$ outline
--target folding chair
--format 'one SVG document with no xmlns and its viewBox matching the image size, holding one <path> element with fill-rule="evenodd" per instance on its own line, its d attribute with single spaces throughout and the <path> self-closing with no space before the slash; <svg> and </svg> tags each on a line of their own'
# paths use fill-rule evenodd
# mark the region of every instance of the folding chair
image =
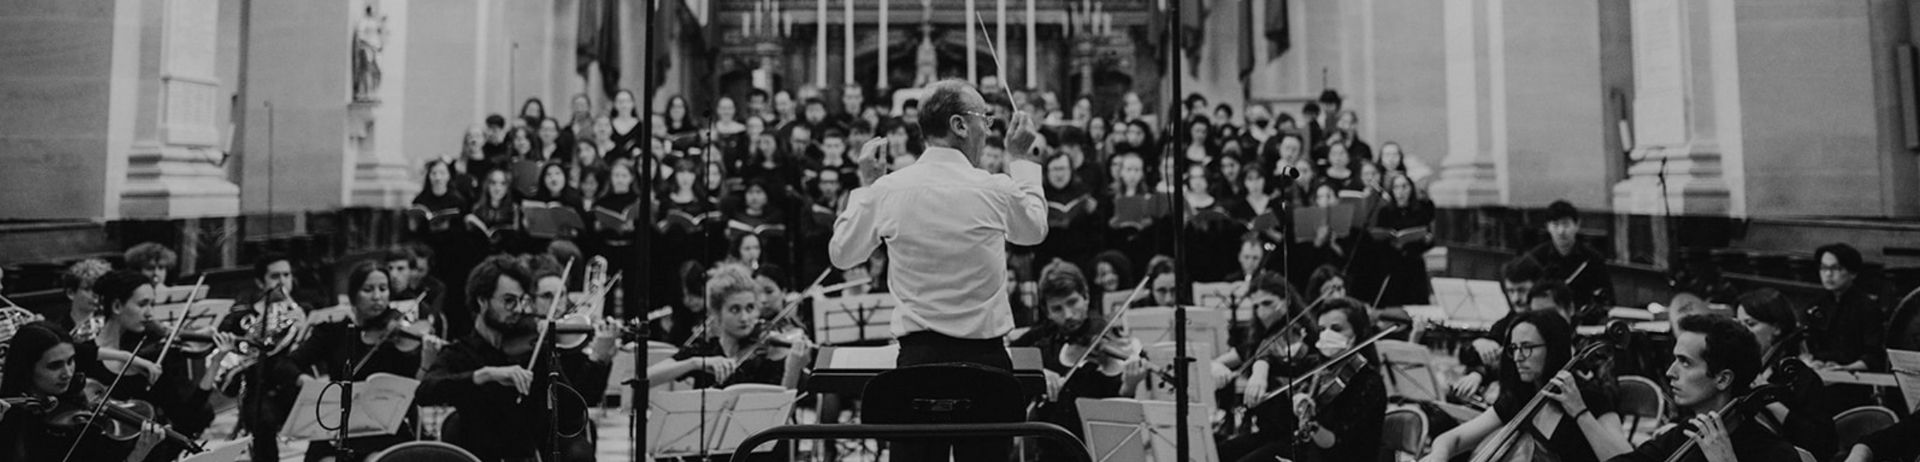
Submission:
<svg viewBox="0 0 1920 462">
<path fill-rule="evenodd" d="M 1424 412 L 1415 407 L 1396 407 L 1387 411 L 1382 429 L 1382 445 L 1378 459 L 1382 462 L 1392 462 L 1400 460 L 1402 454 L 1417 457 L 1426 451 L 1428 420 Z"/>
<path fill-rule="evenodd" d="M 1850 448 L 1860 439 L 1879 430 L 1892 426 L 1899 420 L 1898 415 L 1888 408 L 1880 406 L 1860 406 L 1842 412 L 1833 418 L 1839 448 Z"/>
<path fill-rule="evenodd" d="M 1667 397 L 1657 384 L 1647 378 L 1635 376 L 1624 376 L 1617 379 L 1616 402 L 1617 410 L 1621 416 L 1626 417 L 1623 421 L 1629 442 L 1637 444 L 1633 437 L 1640 434 L 1642 419 L 1653 419 L 1648 429 L 1655 429 L 1664 425 L 1666 420 Z M 1650 438 L 1651 430 L 1645 434 Z"/>
</svg>

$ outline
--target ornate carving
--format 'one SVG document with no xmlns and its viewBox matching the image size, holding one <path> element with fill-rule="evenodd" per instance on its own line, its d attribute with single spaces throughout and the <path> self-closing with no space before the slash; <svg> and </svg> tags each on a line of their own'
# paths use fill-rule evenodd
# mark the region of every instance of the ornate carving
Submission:
<svg viewBox="0 0 1920 462">
<path fill-rule="evenodd" d="M 381 82 L 380 54 L 384 48 L 387 31 L 387 16 L 378 9 L 378 0 L 367 0 L 360 16 L 356 19 L 353 31 L 352 85 L 355 101 L 369 101 L 373 100 Z"/>
</svg>

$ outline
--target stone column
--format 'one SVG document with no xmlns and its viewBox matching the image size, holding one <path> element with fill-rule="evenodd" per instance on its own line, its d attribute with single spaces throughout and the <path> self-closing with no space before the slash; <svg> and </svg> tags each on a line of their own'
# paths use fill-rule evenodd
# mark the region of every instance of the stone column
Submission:
<svg viewBox="0 0 1920 462">
<path fill-rule="evenodd" d="M 404 111 L 409 100 L 405 97 L 407 34 L 408 1 L 354 0 L 351 9 L 353 29 L 354 63 L 349 69 L 353 72 L 354 102 L 349 106 L 348 143 L 355 162 L 349 205 L 385 208 L 405 207 L 420 186 L 420 181 L 412 178 L 402 144 L 407 134 Z"/>
<path fill-rule="evenodd" d="M 238 211 L 239 188 L 228 179 L 224 166 L 225 123 L 218 119 L 220 104 L 224 104 L 216 71 L 219 6 L 217 0 L 167 0 L 147 3 L 143 12 L 146 32 L 141 43 L 140 115 L 134 127 L 135 140 L 128 155 L 127 185 L 122 194 L 121 215 L 134 218 L 178 218 L 235 215 Z"/>
<path fill-rule="evenodd" d="M 1617 213 L 1652 215 L 1724 215 L 1733 210 L 1733 198 L 1724 176 L 1723 156 L 1739 154 L 1728 150 L 1727 140 L 1738 146 L 1738 112 L 1718 112 L 1720 105 L 1738 105 L 1738 95 L 1722 92 L 1738 88 L 1737 56 L 1731 27 L 1732 1 L 1643 0 L 1631 4 L 1634 81 L 1631 163 L 1627 179 L 1613 186 L 1613 205 Z"/>
<path fill-rule="evenodd" d="M 0 106 L 0 199 L 0 219 L 111 219 L 119 217 L 124 183 L 143 80 L 141 67 L 143 10 L 159 7 L 140 0 L 44 0 L 15 2 L 0 11 L 0 41 L 10 45 L 0 56 Z"/>
<path fill-rule="evenodd" d="M 1498 20 L 1499 0 L 1444 0 L 1442 16 L 1446 60 L 1443 71 L 1446 89 L 1447 155 L 1442 163 L 1438 179 L 1430 187 L 1431 199 L 1441 207 L 1471 207 L 1502 202 L 1504 192 L 1494 154 L 1506 148 L 1497 132 L 1504 131 L 1503 87 L 1504 51 L 1502 23 Z"/>
<path fill-rule="evenodd" d="M 303 0 L 255 0 L 249 9 L 247 45 L 242 74 L 247 84 L 243 95 L 247 120 L 243 142 L 244 154 L 242 209 L 247 213 L 337 209 L 348 202 L 358 151 L 349 147 L 348 107 L 352 97 L 350 63 L 352 59 L 351 19 L 356 13 L 348 2 L 314 2 Z"/>
</svg>

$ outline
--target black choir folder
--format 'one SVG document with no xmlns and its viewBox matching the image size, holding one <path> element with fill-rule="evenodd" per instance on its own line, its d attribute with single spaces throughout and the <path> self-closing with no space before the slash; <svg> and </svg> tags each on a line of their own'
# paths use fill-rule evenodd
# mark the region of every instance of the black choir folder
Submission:
<svg viewBox="0 0 1920 462">
<path fill-rule="evenodd" d="M 1114 216 L 1109 224 L 1114 227 L 1132 227 L 1145 229 L 1152 219 L 1160 215 L 1165 207 L 1159 195 L 1144 195 L 1114 197 Z"/>
<path fill-rule="evenodd" d="M 1049 211 L 1048 217 L 1049 227 L 1064 228 L 1088 214 L 1092 213 L 1095 206 L 1094 199 L 1088 194 L 1062 202 L 1048 201 Z"/>
<path fill-rule="evenodd" d="M 381 435 L 393 435 L 398 431 L 412 405 L 419 380 L 386 373 L 374 373 L 364 381 L 352 383 L 352 409 L 347 432 L 349 437 Z M 341 388 L 322 379 L 305 383 L 297 396 L 294 409 L 311 411 L 319 408 L 320 412 L 291 412 L 280 433 L 284 437 L 308 441 L 333 439 L 339 425 Z"/>
<path fill-rule="evenodd" d="M 617 211 L 606 207 L 596 206 L 591 210 L 595 220 L 595 229 L 602 232 L 625 232 L 633 229 L 632 219 L 635 211 L 637 211 L 637 204 Z"/>
<path fill-rule="evenodd" d="M 457 208 L 449 208 L 437 210 L 432 210 L 421 204 L 415 204 L 405 211 L 408 216 L 416 218 L 427 224 L 428 228 L 433 231 L 444 231 L 450 228 L 452 224 L 460 220 L 465 215 Z"/>
<path fill-rule="evenodd" d="M 661 230 L 675 230 L 692 233 L 697 231 L 710 223 L 716 223 L 723 218 L 719 211 L 715 211 L 699 214 L 694 214 L 681 210 L 674 209 L 666 212 L 661 225 Z"/>
<path fill-rule="evenodd" d="M 571 238 L 585 228 L 584 222 L 574 209 L 555 202 L 523 202 L 522 211 L 526 221 L 527 231 L 530 236 L 546 239 Z"/>
<path fill-rule="evenodd" d="M 1354 227 L 1355 206 L 1350 204 L 1340 204 L 1327 207 L 1303 207 L 1293 210 L 1294 242 L 1312 242 L 1317 235 L 1318 229 L 1325 227 L 1329 230 L 1334 238 L 1346 237 Z"/>
</svg>

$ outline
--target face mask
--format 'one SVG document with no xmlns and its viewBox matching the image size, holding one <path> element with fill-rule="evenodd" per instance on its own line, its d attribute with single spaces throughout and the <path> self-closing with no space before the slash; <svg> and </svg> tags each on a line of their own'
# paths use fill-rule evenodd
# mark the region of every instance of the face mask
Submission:
<svg viewBox="0 0 1920 462">
<path fill-rule="evenodd" d="M 1319 340 L 1315 346 L 1318 351 L 1327 357 L 1333 357 L 1345 351 L 1350 346 L 1352 339 L 1345 334 L 1330 330 L 1323 330 L 1320 335 Z"/>
</svg>

